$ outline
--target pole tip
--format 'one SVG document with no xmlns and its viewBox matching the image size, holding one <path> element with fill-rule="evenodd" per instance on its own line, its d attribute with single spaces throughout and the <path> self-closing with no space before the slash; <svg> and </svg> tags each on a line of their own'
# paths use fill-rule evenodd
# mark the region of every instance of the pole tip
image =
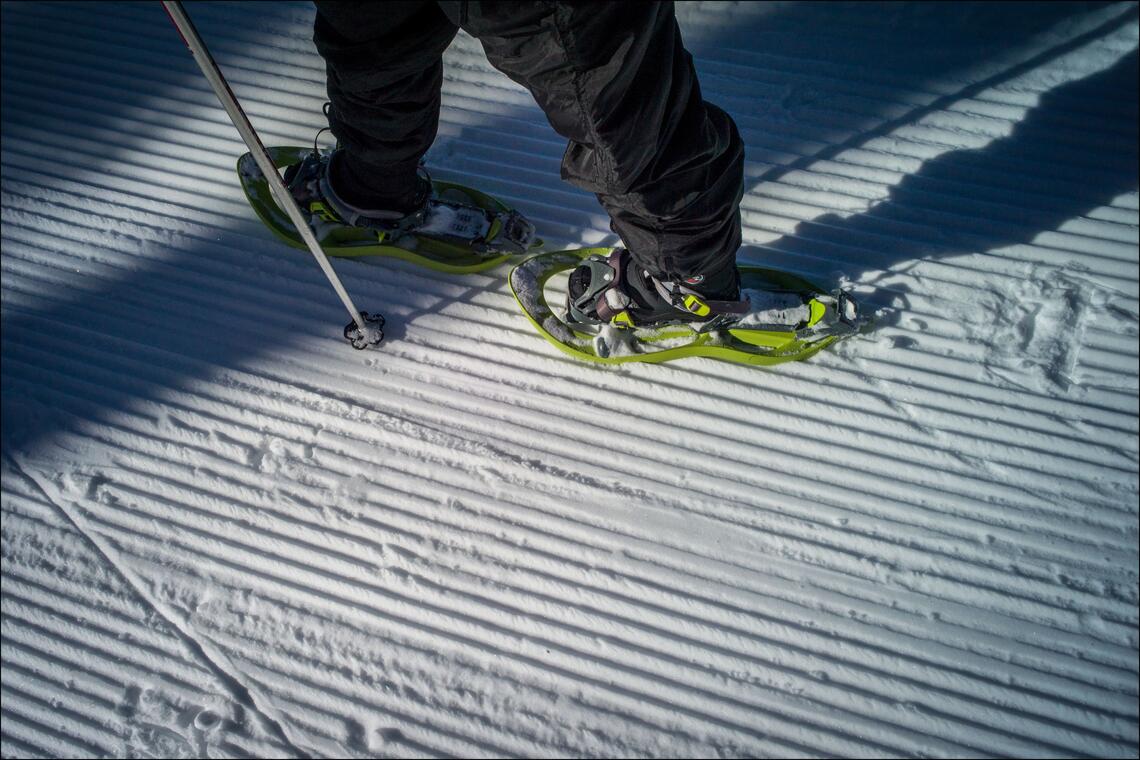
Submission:
<svg viewBox="0 0 1140 760">
<path fill-rule="evenodd" d="M 355 320 L 347 325 L 344 330 L 344 336 L 355 349 L 362 350 L 368 347 L 377 345 L 383 340 L 384 334 L 382 328 L 385 322 L 383 316 L 379 314 L 374 315 L 361 311 L 359 321 Z"/>
</svg>

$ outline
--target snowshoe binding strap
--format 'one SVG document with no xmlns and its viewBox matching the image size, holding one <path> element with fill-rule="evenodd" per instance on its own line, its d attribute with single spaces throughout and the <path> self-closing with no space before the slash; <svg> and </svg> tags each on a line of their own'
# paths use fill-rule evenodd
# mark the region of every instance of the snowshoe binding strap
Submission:
<svg viewBox="0 0 1140 760">
<path fill-rule="evenodd" d="M 290 165 L 286 169 L 283 176 L 285 184 L 303 209 L 308 209 L 310 201 L 319 197 L 319 190 L 318 185 L 322 171 L 320 154 L 315 150 L 306 155 L 300 163 Z"/>
<path fill-rule="evenodd" d="M 698 324 L 702 332 L 718 329 L 738 319 L 749 311 L 748 299 L 732 301 L 708 299 L 697 292 L 671 281 L 662 281 L 648 273 L 644 274 L 645 286 L 639 288 L 636 282 L 625 282 L 631 255 L 627 250 L 618 247 L 606 257 L 591 256 L 575 269 L 570 278 L 567 299 L 567 319 L 578 324 L 611 324 L 621 327 L 634 327 L 646 320 L 652 324 L 663 322 L 682 322 Z M 634 291 L 641 294 L 641 299 L 659 299 L 656 310 L 645 302 L 635 300 Z M 654 295 L 645 292 L 647 286 Z"/>
<path fill-rule="evenodd" d="M 732 301 L 708 299 L 699 293 L 681 284 L 678 278 L 666 282 L 651 275 L 649 278 L 662 298 L 673 304 L 675 308 L 688 312 L 698 317 L 725 322 L 740 318 L 750 310 L 750 301 L 746 298 Z"/>
<path fill-rule="evenodd" d="M 328 161 L 324 160 L 319 170 L 318 188 L 320 197 L 329 205 L 340 221 L 350 226 L 372 229 L 386 233 L 407 233 L 422 227 L 428 215 L 431 183 L 430 177 L 421 166 L 420 171 L 424 176 L 424 192 L 417 208 L 409 212 L 374 209 L 361 209 L 346 202 L 334 191 L 328 178 Z"/>
<path fill-rule="evenodd" d="M 595 255 L 588 257 L 571 273 L 567 295 L 567 318 L 569 322 L 580 324 L 597 324 L 610 322 L 626 311 L 633 301 L 621 286 L 628 251 L 617 248 L 606 257 Z"/>
</svg>

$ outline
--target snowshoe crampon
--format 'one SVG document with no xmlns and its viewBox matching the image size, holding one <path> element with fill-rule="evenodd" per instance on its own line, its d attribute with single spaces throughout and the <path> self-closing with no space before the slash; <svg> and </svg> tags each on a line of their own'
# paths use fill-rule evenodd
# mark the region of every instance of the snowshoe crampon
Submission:
<svg viewBox="0 0 1140 760">
<path fill-rule="evenodd" d="M 481 192 L 458 184 L 433 180 L 433 201 L 437 200 L 444 206 L 481 210 L 487 218 L 487 232 L 476 241 L 470 242 L 445 235 L 418 235 L 414 232 L 399 234 L 344 224 L 324 208 L 301 208 L 326 255 L 341 257 L 395 257 L 439 271 L 454 273 L 470 273 L 490 269 L 517 255 L 536 250 L 542 246 L 542 241 L 534 237 L 529 222 L 497 199 Z M 237 170 L 243 190 L 257 215 L 277 237 L 293 247 L 302 249 L 306 247 L 288 216 L 276 203 L 265 178 L 248 152 L 237 161 Z M 280 169 L 300 162 L 314 150 L 310 147 L 287 146 L 267 148 L 274 165 Z"/>
<path fill-rule="evenodd" d="M 547 300 L 548 282 L 557 275 L 573 269 L 591 255 L 606 257 L 612 249 L 596 248 L 538 254 L 513 268 L 509 282 L 516 299 L 533 325 L 546 340 L 575 358 L 602 363 L 661 362 L 687 357 L 706 357 L 745 364 L 766 365 L 806 359 L 845 336 L 858 332 L 864 324 L 853 297 L 844 292 L 829 293 L 797 275 L 757 266 L 740 265 L 742 293 L 770 294 L 786 302 L 789 296 L 798 297 L 805 308 L 799 310 L 807 317 L 796 325 L 763 323 L 764 311 L 747 316 L 739 323 L 711 329 L 701 323 L 677 323 L 651 327 L 622 327 L 607 324 L 598 328 L 568 322 L 558 315 L 564 311 L 565 289 L 560 293 L 559 309 L 551 308 Z"/>
</svg>

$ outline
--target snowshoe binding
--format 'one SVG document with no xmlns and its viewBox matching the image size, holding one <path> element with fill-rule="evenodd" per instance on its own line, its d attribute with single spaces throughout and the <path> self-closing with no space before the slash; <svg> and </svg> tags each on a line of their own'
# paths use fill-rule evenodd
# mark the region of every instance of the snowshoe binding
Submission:
<svg viewBox="0 0 1140 760">
<path fill-rule="evenodd" d="M 675 282 L 663 282 L 631 266 L 627 251 L 605 248 L 542 253 L 516 266 L 509 277 L 513 293 L 529 319 L 544 338 L 575 358 L 603 363 L 658 362 L 693 356 L 702 356 L 740 363 L 766 365 L 805 359 L 865 326 L 853 297 L 843 291 L 830 293 L 794 274 L 746 264 L 739 266 L 740 300 L 710 300 Z M 561 316 L 548 304 L 547 291 L 553 277 L 572 269 L 565 283 L 565 309 Z"/>
<path fill-rule="evenodd" d="M 340 198 L 328 182 L 328 167 L 336 152 L 313 147 L 268 147 L 274 165 L 285 170 L 284 179 L 307 217 L 321 247 L 330 256 L 351 257 L 392 256 L 444 272 L 463 273 L 482 271 L 496 266 L 513 256 L 542 247 L 531 222 L 495 198 L 465 186 L 431 179 L 421 166 L 419 192 L 414 209 L 398 211 L 358 208 Z M 298 249 L 305 246 L 286 213 L 278 207 L 252 155 L 247 153 L 238 160 L 237 169 L 245 195 L 261 220 L 283 241 Z"/>
<path fill-rule="evenodd" d="M 627 250 L 616 247 L 607 256 L 591 255 L 572 271 L 568 284 L 566 307 L 567 321 L 582 325 L 612 324 L 621 327 L 657 327 L 677 323 L 703 322 L 706 330 L 724 326 L 738 319 L 748 311 L 748 301 L 737 299 L 713 300 L 678 282 L 662 280 L 639 268 Z"/>
</svg>

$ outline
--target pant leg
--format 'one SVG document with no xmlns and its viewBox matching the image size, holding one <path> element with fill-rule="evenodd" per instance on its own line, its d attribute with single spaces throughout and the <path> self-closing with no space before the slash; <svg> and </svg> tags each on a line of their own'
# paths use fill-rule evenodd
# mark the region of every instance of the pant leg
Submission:
<svg viewBox="0 0 1140 760">
<path fill-rule="evenodd" d="M 346 196 L 384 198 L 415 191 L 417 164 L 435 139 L 438 127 L 443 53 L 458 31 L 434 2 L 330 2 L 318 0 L 313 42 L 326 63 L 328 97 L 332 104 L 329 114 L 330 128 L 346 153 L 333 180 Z"/>
<path fill-rule="evenodd" d="M 459 20 L 466 30 L 481 41 L 491 64 L 530 90 L 556 130 L 570 141 L 562 163 L 562 178 L 595 193 L 611 217 L 613 227 L 639 264 L 654 274 L 687 279 L 708 296 L 730 293 L 737 285 L 735 258 L 741 240 L 739 206 L 743 185 L 743 143 L 730 116 L 703 100 L 690 54 L 684 48 L 671 3 L 630 2 L 468 2 Z"/>
</svg>

